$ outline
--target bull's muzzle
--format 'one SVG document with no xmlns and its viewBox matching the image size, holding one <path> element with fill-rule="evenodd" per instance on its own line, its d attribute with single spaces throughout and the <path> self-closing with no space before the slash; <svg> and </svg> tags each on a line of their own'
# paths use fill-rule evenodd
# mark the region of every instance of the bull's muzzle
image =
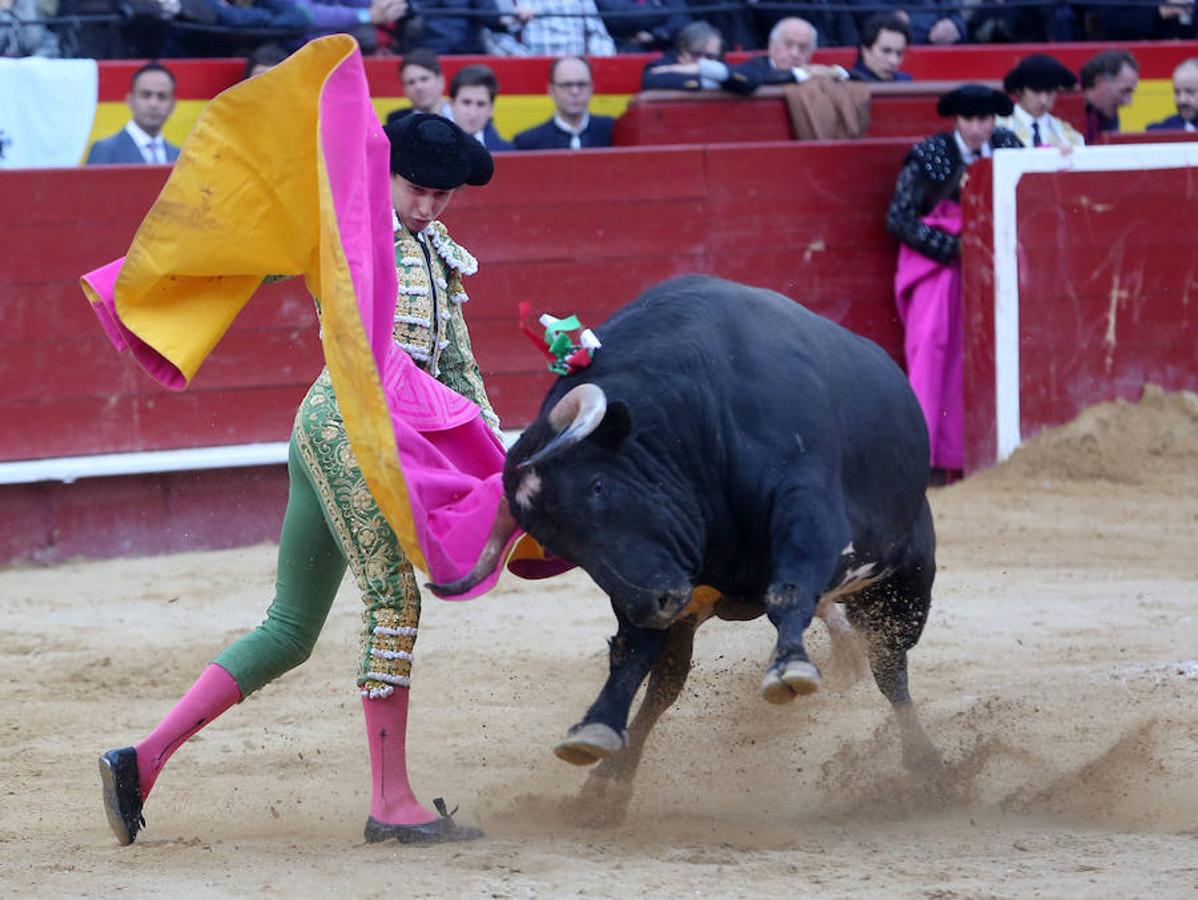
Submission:
<svg viewBox="0 0 1198 900">
<path fill-rule="evenodd" d="M 673 624 L 690 602 L 691 592 L 687 589 L 661 593 L 647 603 L 637 604 L 633 610 L 625 610 L 625 615 L 637 626 L 646 628 L 663 629 Z"/>
</svg>

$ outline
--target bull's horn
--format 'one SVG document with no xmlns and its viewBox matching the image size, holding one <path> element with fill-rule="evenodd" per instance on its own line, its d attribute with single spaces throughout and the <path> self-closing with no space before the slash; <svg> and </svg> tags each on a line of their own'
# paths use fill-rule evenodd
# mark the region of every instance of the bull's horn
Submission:
<svg viewBox="0 0 1198 900">
<path fill-rule="evenodd" d="M 458 596 L 468 591 L 486 578 L 500 562 L 503 551 L 517 527 L 517 523 L 511 513 L 506 497 L 501 497 L 492 530 L 473 568 L 464 576 L 450 583 L 429 583 L 425 585 L 436 595 L 444 597 Z"/>
<path fill-rule="evenodd" d="M 595 430 L 602 421 L 607 409 L 607 400 L 602 388 L 592 383 L 584 383 L 573 388 L 562 397 L 548 414 L 548 422 L 557 434 L 551 441 L 531 456 L 518 464 L 517 469 L 524 469 L 553 457 L 569 447 L 579 443 Z"/>
</svg>

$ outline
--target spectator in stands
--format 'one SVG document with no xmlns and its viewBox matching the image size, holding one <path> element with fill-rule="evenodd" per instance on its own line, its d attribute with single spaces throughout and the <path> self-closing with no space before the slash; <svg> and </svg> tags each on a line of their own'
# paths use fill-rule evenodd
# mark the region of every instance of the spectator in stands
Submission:
<svg viewBox="0 0 1198 900">
<path fill-rule="evenodd" d="M 1003 93 L 971 83 L 941 96 L 937 108 L 941 116 L 954 118 L 955 128 L 917 143 L 905 159 L 886 218 L 887 228 L 901 243 L 895 282 L 897 308 L 905 329 L 904 346 L 908 376 L 925 415 L 930 439 L 934 480 L 943 483 L 958 478 L 963 466 L 963 325 L 961 317 L 959 238 L 961 229 L 960 186 L 967 167 L 977 160 L 992 155 L 993 149 L 1022 146 L 1015 134 L 996 127 L 996 116 L 1012 114 L 1012 101 Z"/>
<path fill-rule="evenodd" d="M 386 120 L 389 125 L 415 111 L 441 115 L 452 120 L 452 111 L 450 103 L 444 99 L 445 82 L 437 56 L 427 49 L 419 48 L 407 54 L 400 65 L 399 72 L 404 95 L 411 103 L 411 107 L 395 110 L 389 113 Z"/>
<path fill-rule="evenodd" d="M 159 164 L 172 163 L 179 157 L 179 148 L 165 140 L 161 130 L 175 108 L 175 78 L 169 69 L 158 63 L 147 63 L 134 73 L 126 100 L 132 114 L 131 121 L 120 131 L 110 137 L 94 142 L 88 154 L 86 164 L 112 164 L 133 163 Z"/>
<path fill-rule="evenodd" d="M 846 81 L 850 76 L 844 68 L 838 65 L 830 66 L 815 64 L 811 62 L 816 46 L 817 36 L 814 27 L 804 19 L 792 17 L 780 20 L 769 34 L 767 54 L 753 57 L 737 66 L 736 70 L 760 84 L 776 84 L 806 81 L 811 78 L 824 77 Z"/>
<path fill-rule="evenodd" d="M 1198 57 L 1192 57 L 1179 64 L 1173 74 L 1174 101 L 1179 114 L 1147 126 L 1148 131 L 1167 130 L 1183 130 L 1187 132 L 1198 132 Z"/>
<path fill-rule="evenodd" d="M 425 15 L 421 17 L 421 27 L 415 45 L 439 55 L 481 55 L 487 52 L 484 41 L 484 29 L 499 31 L 506 30 L 506 23 L 501 21 L 500 12 L 495 0 L 436 0 L 425 4 L 453 14 Z"/>
<path fill-rule="evenodd" d="M 1193 40 L 1196 36 L 1193 0 L 1187 3 L 1167 0 L 1160 4 L 1138 4 L 1132 5 L 1098 6 L 1089 11 L 1087 16 L 1088 36 L 1091 40 L 1112 41 L 1174 40 Z"/>
<path fill-rule="evenodd" d="M 1129 52 L 1121 50 L 1107 50 L 1097 54 L 1085 63 L 1080 70 L 1081 82 L 1086 100 L 1086 119 L 1084 137 L 1087 144 L 1094 143 L 1102 132 L 1118 132 L 1120 127 L 1118 111 L 1120 107 L 1130 104 L 1139 79 L 1138 66 L 1135 59 Z"/>
<path fill-rule="evenodd" d="M 172 30 L 169 54 L 179 56 L 237 56 L 245 53 L 246 33 L 259 33 L 264 29 L 294 33 L 296 42 L 302 42 L 304 34 L 312 27 L 313 18 L 308 6 L 289 0 L 189 0 L 182 8 L 178 18 L 203 25 L 218 26 L 226 31 L 219 33 L 210 31 L 184 32 Z"/>
<path fill-rule="evenodd" d="M 730 49 L 749 50 L 759 49 L 764 46 L 764 42 L 758 35 L 756 26 L 753 21 L 749 2 L 725 4 L 721 12 L 711 11 L 720 8 L 719 3 L 714 6 L 705 0 L 686 0 L 689 14 L 703 19 L 719 30 L 724 39 L 726 47 Z"/>
<path fill-rule="evenodd" d="M 817 35 L 819 46 L 835 46 L 852 47 L 857 46 L 859 39 L 858 27 L 851 13 L 846 9 L 836 12 L 822 8 L 825 0 L 809 0 L 799 3 L 793 2 L 789 8 L 761 9 L 757 3 L 750 1 L 750 12 L 759 44 L 764 43 L 768 46 L 768 39 L 778 22 L 784 19 L 800 17 L 811 25 Z"/>
<path fill-rule="evenodd" d="M 279 44 L 269 42 L 256 47 L 247 57 L 242 80 L 247 80 L 262 74 L 282 62 L 289 54 Z"/>
<path fill-rule="evenodd" d="M 554 102 L 556 111 L 549 121 L 515 135 L 513 142 L 516 150 L 575 149 L 611 146 L 614 117 L 589 114 L 589 106 L 593 91 L 592 73 L 588 61 L 579 57 L 563 57 L 554 61 L 550 67 L 548 91 Z"/>
<path fill-rule="evenodd" d="M 1025 58 L 1004 77 L 1003 89 L 1014 97 L 1016 105 L 1011 116 L 999 120 L 998 126 L 1013 131 L 1025 147 L 1054 146 L 1063 149 L 1085 144 L 1083 136 L 1069 124 L 1051 114 L 1059 91 L 1072 89 L 1078 83 L 1075 74 L 1054 58 L 1040 53 Z"/>
<path fill-rule="evenodd" d="M 956 4 L 949 0 L 915 0 L 911 3 L 900 0 L 885 0 L 877 5 L 887 5 L 893 7 L 893 12 L 907 20 L 913 43 L 943 45 L 955 44 L 963 40 L 966 34 L 966 28 L 962 15 L 952 10 Z"/>
<path fill-rule="evenodd" d="M 355 37 L 365 54 L 373 53 L 378 47 L 377 28 L 396 27 L 396 23 L 409 17 L 410 9 L 407 0 L 295 0 L 312 20 L 304 38 L 309 39 L 335 33 L 348 33 Z"/>
<path fill-rule="evenodd" d="M 853 79 L 872 82 L 911 81 L 911 75 L 900 70 L 910 39 L 910 30 L 904 18 L 894 14 L 878 14 L 867 19 L 861 28 L 857 59 L 849 73 Z"/>
<path fill-rule="evenodd" d="M 642 52 L 667 49 L 675 44 L 678 34 L 692 20 L 684 0 L 596 0 L 596 4 L 610 35 L 615 39 L 618 52 Z"/>
<path fill-rule="evenodd" d="M 60 56 L 59 40 L 52 31 L 39 21 L 43 17 L 36 0 L 0 0 L 0 58 L 28 57 L 56 58 Z"/>
<path fill-rule="evenodd" d="M 486 36 L 488 52 L 496 55 L 535 56 L 608 56 L 616 53 L 616 46 L 598 12 L 595 0 L 495 0 L 504 17 L 508 33 L 489 31 Z"/>
<path fill-rule="evenodd" d="M 495 99 L 498 94 L 498 82 L 492 69 L 485 65 L 471 65 L 461 68 L 452 80 L 450 90 L 452 118 L 455 123 L 491 152 L 512 150 L 512 144 L 501 137 L 495 127 L 492 120 Z"/>
<path fill-rule="evenodd" d="M 1028 5 L 1020 0 L 986 0 L 981 3 L 968 6 L 963 10 L 967 31 L 967 39 L 977 43 L 1029 43 L 1062 42 L 1073 39 L 1075 11 L 1069 3 L 1046 3 L 1039 5 Z"/>
<path fill-rule="evenodd" d="M 728 66 L 722 59 L 722 38 L 718 31 L 708 23 L 700 21 L 689 24 L 678 34 L 676 49 L 647 64 L 642 74 L 642 89 L 693 90 L 712 90 L 721 89 L 740 94 L 752 93 L 759 83 L 742 70 Z"/>
</svg>

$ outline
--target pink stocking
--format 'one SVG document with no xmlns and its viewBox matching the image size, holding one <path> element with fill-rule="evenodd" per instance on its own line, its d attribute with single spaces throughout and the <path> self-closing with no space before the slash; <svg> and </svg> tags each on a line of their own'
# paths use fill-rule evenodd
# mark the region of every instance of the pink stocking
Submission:
<svg viewBox="0 0 1198 900">
<path fill-rule="evenodd" d="M 165 763 L 180 746 L 203 727 L 242 699 L 241 692 L 232 676 L 219 665 L 210 664 L 185 695 L 181 698 L 152 733 L 135 747 L 142 801 L 146 799 Z"/>
<path fill-rule="evenodd" d="M 363 698 L 372 774 L 372 796 L 370 816 L 381 823 L 405 825 L 426 823 L 439 818 L 416 800 L 409 783 L 406 765 L 406 728 L 410 693 L 407 687 L 398 687 L 386 698 Z"/>
</svg>

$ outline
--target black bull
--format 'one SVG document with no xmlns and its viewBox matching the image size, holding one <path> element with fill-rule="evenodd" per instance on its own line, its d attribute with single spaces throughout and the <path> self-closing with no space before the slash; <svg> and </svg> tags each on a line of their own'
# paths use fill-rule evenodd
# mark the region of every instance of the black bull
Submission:
<svg viewBox="0 0 1198 900">
<path fill-rule="evenodd" d="M 922 414 L 902 372 L 878 346 L 772 292 L 700 275 L 661 283 L 622 309 L 595 332 L 603 343 L 591 366 L 557 380 L 534 421 L 508 454 L 504 475 L 506 501 L 514 520 L 551 552 L 582 567 L 610 597 L 619 628 L 610 645 L 610 674 L 595 702 L 555 752 L 565 760 L 584 765 L 604 758 L 588 789 L 618 795 L 616 815 L 623 809 L 647 732 L 678 695 L 689 671 L 694 629 L 708 616 L 741 620 L 766 614 L 777 631 L 777 645 L 761 686 L 764 699 L 778 704 L 818 689 L 821 677 L 805 651 L 803 634 L 818 612 L 834 639 L 853 629 L 863 638 L 876 684 L 897 712 L 906 765 L 934 764 L 938 758 L 915 713 L 908 689 L 907 655 L 925 627 L 935 570 L 933 525 L 926 497 L 930 449 Z M 651 671 L 650 685 L 630 731 L 626 729 L 633 696 Z M 501 547 L 514 525 L 503 509 L 490 549 Z M 691 597 L 698 584 L 720 592 L 713 604 L 697 605 Z M 455 585 L 435 586 L 439 593 L 459 592 L 470 577 Z"/>
</svg>

